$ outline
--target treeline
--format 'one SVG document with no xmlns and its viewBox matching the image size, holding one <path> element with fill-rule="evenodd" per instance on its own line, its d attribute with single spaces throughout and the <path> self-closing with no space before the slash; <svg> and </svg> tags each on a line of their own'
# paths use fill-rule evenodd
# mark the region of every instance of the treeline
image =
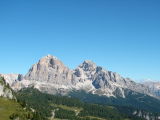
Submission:
<svg viewBox="0 0 160 120">
<path fill-rule="evenodd" d="M 36 89 L 32 88 L 28 88 L 22 90 L 17 93 L 17 99 L 22 105 L 26 105 L 26 108 L 35 110 L 34 116 L 34 120 L 46 120 L 50 117 L 52 116 L 53 109 L 55 112 L 55 116 L 56 118 L 74 120 L 99 120 L 99 118 L 110 120 L 123 120 L 126 118 L 131 118 L 128 120 L 135 120 L 135 117 L 126 115 L 119 112 L 117 108 L 109 106 L 104 106 L 96 104 L 90 104 L 82 102 L 79 100 L 78 99 L 61 96 L 56 96 L 44 93 L 42 93 Z M 77 116 L 74 111 L 61 108 L 54 107 L 52 104 L 60 105 L 64 105 L 70 107 L 72 107 L 83 108 Z M 136 118 L 136 120 L 141 120 L 143 119 Z M 88 117 L 90 116 L 96 117 L 94 118 Z"/>
<path fill-rule="evenodd" d="M 100 96 L 95 94 L 87 93 L 84 91 L 75 91 L 70 93 L 70 96 L 80 99 L 82 101 L 90 103 L 93 103 L 106 105 L 125 106 L 136 109 L 140 109 L 146 111 L 154 113 L 160 113 L 160 100 L 157 99 L 153 97 L 150 97 L 150 96 L 139 93 L 136 93 L 130 90 L 127 90 L 126 88 L 125 93 L 126 97 L 125 98 L 119 97 L 120 98 L 111 97 L 109 98 L 105 96 Z"/>
</svg>

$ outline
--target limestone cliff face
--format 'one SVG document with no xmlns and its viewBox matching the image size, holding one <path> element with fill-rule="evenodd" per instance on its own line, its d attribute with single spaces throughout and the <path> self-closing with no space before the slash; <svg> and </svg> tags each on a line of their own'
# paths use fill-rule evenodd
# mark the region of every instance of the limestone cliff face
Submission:
<svg viewBox="0 0 160 120">
<path fill-rule="evenodd" d="M 91 81 L 92 83 L 93 92 L 98 94 L 100 92 L 102 94 L 108 96 L 115 96 L 119 95 L 121 97 L 125 97 L 124 90 L 125 89 L 129 89 L 137 92 L 151 95 L 151 94 L 148 88 L 141 84 L 136 83 L 132 80 L 128 78 L 124 78 L 117 73 L 110 71 L 108 71 L 101 67 L 96 65 L 96 64 L 91 61 L 84 61 L 78 68 L 74 70 L 74 75 L 77 76 L 73 79 L 76 80 L 78 79 L 78 81 L 84 83 L 84 85 L 86 81 Z M 98 90 L 98 93 L 97 92 Z"/>
<path fill-rule="evenodd" d="M 4 78 L 6 82 L 7 83 L 11 86 L 13 86 L 11 85 L 17 81 L 19 81 L 23 80 L 23 75 L 21 74 L 15 74 L 11 73 L 13 74 L 0 74 L 0 76 Z"/>
<path fill-rule="evenodd" d="M 75 69 L 71 70 L 63 64 L 60 60 L 53 56 L 49 55 L 48 55 L 39 60 L 39 62 L 33 65 L 27 74 L 25 75 L 23 80 L 21 81 L 15 82 L 17 83 L 13 85 L 13 88 L 19 89 L 25 87 L 34 86 L 34 87 L 39 89 L 39 90 L 53 94 L 60 93 L 66 93 L 73 90 L 85 90 L 86 92 L 90 92 L 94 94 L 104 95 L 109 96 L 115 96 L 125 97 L 124 89 L 128 89 L 133 90 L 133 91 L 150 95 L 149 89 L 141 84 L 136 83 L 130 79 L 121 77 L 119 74 L 114 72 L 108 71 L 92 62 L 93 61 L 86 60 Z"/>
<path fill-rule="evenodd" d="M 39 61 L 38 63 L 32 66 L 32 67 L 24 78 L 27 80 L 32 80 L 41 82 L 45 82 L 53 84 L 64 85 L 69 85 L 71 84 L 72 76 L 72 71 L 68 68 L 59 60 L 57 58 L 50 55 L 49 55 L 45 57 L 40 60 Z"/>
<path fill-rule="evenodd" d="M 9 86 L 9 84 L 5 82 L 4 78 L 0 76 L 0 96 L 3 97 L 11 99 L 12 99 L 16 98 L 13 96 L 13 93 Z"/>
<path fill-rule="evenodd" d="M 150 91 L 158 97 L 160 97 L 160 82 L 153 82 L 150 81 L 142 83 L 147 87 L 149 87 Z"/>
<path fill-rule="evenodd" d="M 121 97 L 125 98 L 125 89 L 127 89 L 140 93 L 146 94 L 152 96 L 153 94 L 151 93 L 149 88 L 141 84 L 136 83 L 132 80 L 127 78 L 124 78 L 117 73 L 110 71 L 107 70 L 97 65 L 91 61 L 87 60 L 80 64 L 76 69 L 72 70 L 71 70 L 63 64 L 60 60 L 55 57 L 51 55 L 48 55 L 39 60 L 39 62 L 35 64 L 31 67 L 29 71 L 24 77 L 21 75 L 7 75 L 5 76 L 14 90 L 18 90 L 25 87 L 29 87 L 32 86 L 44 92 L 47 92 L 51 94 L 55 94 L 59 93 L 62 94 L 66 94 L 71 91 L 74 90 L 85 90 L 86 92 L 90 92 L 94 94 L 103 95 L 108 96 Z"/>
</svg>

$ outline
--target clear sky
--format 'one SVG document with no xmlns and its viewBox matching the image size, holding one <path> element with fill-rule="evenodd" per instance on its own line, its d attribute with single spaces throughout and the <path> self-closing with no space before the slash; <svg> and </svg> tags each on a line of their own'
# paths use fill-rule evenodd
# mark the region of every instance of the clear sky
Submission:
<svg viewBox="0 0 160 120">
<path fill-rule="evenodd" d="M 147 79 L 160 80 L 160 0 L 0 0 L 0 73 L 20 73 L 24 74 L 27 72 L 31 65 L 38 61 L 42 57 L 51 54 L 57 57 L 64 62 L 65 65 L 72 69 L 74 68 L 87 59 L 91 60 L 109 70 L 120 73 L 123 77 L 129 77 L 136 80 Z"/>
</svg>

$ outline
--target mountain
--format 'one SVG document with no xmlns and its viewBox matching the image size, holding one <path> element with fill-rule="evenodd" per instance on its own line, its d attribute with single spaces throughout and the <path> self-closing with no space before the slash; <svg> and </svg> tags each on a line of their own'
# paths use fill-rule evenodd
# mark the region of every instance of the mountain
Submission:
<svg viewBox="0 0 160 120">
<path fill-rule="evenodd" d="M 140 93 L 146 94 L 150 96 L 154 96 L 150 91 L 150 89 L 142 84 L 135 83 L 134 81 L 128 78 L 124 78 L 117 73 L 110 71 L 107 70 L 97 65 L 91 61 L 87 60 L 80 64 L 76 69 L 72 70 L 71 70 L 67 67 L 57 58 L 53 56 L 49 55 L 48 55 L 39 60 L 39 62 L 33 65 L 25 76 L 20 75 L 19 74 L 14 83 L 13 81 L 11 87 L 15 90 L 19 90 L 22 88 L 26 87 L 33 86 L 41 91 L 46 92 L 52 94 L 67 94 L 71 91 L 76 90 L 85 90 L 86 92 L 90 92 L 94 94 L 102 95 L 110 97 L 110 96 L 117 97 L 121 97 L 125 98 L 125 92 L 124 94 L 125 89 L 127 89 Z"/>
<path fill-rule="evenodd" d="M 142 83 L 151 90 L 150 91 L 158 97 L 160 97 L 160 82 L 155 82 L 150 81 Z"/>
<path fill-rule="evenodd" d="M 63 84 L 66 85 L 70 85 L 71 83 L 72 75 L 72 71 L 68 68 L 59 60 L 57 58 L 50 55 L 47 56 L 39 60 L 39 62 L 31 67 L 31 68 L 25 77 L 25 79 L 31 80 L 35 80 L 41 82 L 46 82 L 59 85 Z"/>
<path fill-rule="evenodd" d="M 147 120 L 159 120 L 153 117 L 160 117 L 155 113 L 160 113 L 160 98 L 148 85 L 144 84 L 137 83 L 130 79 L 122 77 L 122 76 L 115 72 L 109 71 L 100 66 L 98 66 L 93 62 L 89 60 L 86 60 L 76 68 L 72 70 L 65 66 L 62 61 L 55 57 L 51 55 L 47 55 L 41 59 L 35 64 L 31 67 L 26 75 L 16 74 L 0 74 L 6 78 L 6 83 L 8 83 L 15 92 L 21 91 L 26 88 L 35 88 L 42 92 L 42 93 L 46 93 L 54 95 L 59 95 L 77 98 L 85 102 L 106 105 L 120 106 L 125 108 L 130 107 L 134 109 L 129 113 L 132 114 L 138 115 Z M 144 114 L 142 114 L 142 111 L 145 111 Z"/>
</svg>

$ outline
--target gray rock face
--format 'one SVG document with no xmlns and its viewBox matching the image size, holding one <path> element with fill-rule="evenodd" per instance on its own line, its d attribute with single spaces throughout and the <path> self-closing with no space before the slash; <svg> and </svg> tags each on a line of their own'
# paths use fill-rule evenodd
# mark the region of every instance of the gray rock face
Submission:
<svg viewBox="0 0 160 120">
<path fill-rule="evenodd" d="M 5 82 L 5 81 L 0 75 L 0 96 L 3 97 L 11 99 L 12 99 L 16 98 L 13 96 L 13 93 L 9 86 L 9 84 Z"/>
<path fill-rule="evenodd" d="M 136 92 L 152 95 L 147 87 L 141 84 L 136 83 L 130 79 L 121 77 L 119 74 L 114 72 L 108 71 L 92 62 L 93 61 L 86 60 L 75 69 L 71 70 L 67 67 L 59 60 L 56 57 L 49 55 L 39 60 L 39 62 L 33 65 L 27 74 L 23 77 L 14 77 L 16 78 L 15 82 L 12 83 L 12 87 L 14 90 L 18 90 L 22 88 L 27 87 L 33 86 L 38 89 L 44 92 L 47 92 L 51 94 L 55 94 L 59 93 L 62 94 L 66 94 L 71 91 L 74 90 L 85 90 L 86 92 L 90 92 L 94 94 L 117 97 L 117 96 L 121 97 L 125 97 L 124 89 L 128 89 L 132 90 Z"/>
<path fill-rule="evenodd" d="M 71 70 L 70 70 L 59 60 L 57 58 L 50 55 L 47 56 L 43 58 L 36 64 L 32 66 L 32 67 L 24 78 L 27 80 L 32 80 L 41 82 L 45 82 L 53 84 L 62 85 L 62 84 L 65 85 L 70 85 L 71 83 L 72 78 L 72 74 Z"/>
<path fill-rule="evenodd" d="M 138 84 L 127 78 L 125 78 L 121 77 L 118 73 L 113 73 L 115 72 L 108 71 L 92 62 L 93 61 L 86 60 L 75 69 L 71 70 L 67 67 L 59 60 L 55 57 L 50 55 L 47 56 L 42 58 L 39 62 L 32 66 L 32 67 L 21 82 L 16 82 L 13 87 L 17 89 L 30 86 L 33 86 L 39 90 L 53 94 L 59 93 L 61 94 L 65 94 L 70 91 L 75 90 L 80 90 L 82 89 L 88 92 L 92 92 L 94 94 L 104 95 L 108 96 L 112 96 L 117 97 L 115 96 L 125 97 L 124 90 L 124 89 L 128 89 L 141 93 L 150 94 L 148 87 L 146 87 L 140 84 Z"/>
<path fill-rule="evenodd" d="M 160 82 L 144 82 L 144 84 L 143 82 L 144 86 L 149 87 L 150 91 L 158 97 L 160 97 Z"/>
<path fill-rule="evenodd" d="M 152 113 L 144 111 L 138 110 L 137 110 L 133 112 L 133 115 L 139 117 L 144 118 L 146 120 L 160 120 L 160 116 L 158 115 L 153 115 Z"/>
<path fill-rule="evenodd" d="M 102 95 L 111 96 L 116 96 L 118 95 L 122 97 L 125 97 L 124 92 L 124 88 L 129 89 L 137 92 L 146 94 L 151 95 L 151 94 L 148 88 L 141 84 L 136 83 L 130 79 L 128 78 L 124 78 L 117 73 L 109 71 L 106 70 L 99 66 L 96 66 L 96 64 L 90 61 L 84 61 L 78 68 L 74 70 L 74 74 L 75 76 L 74 80 L 77 80 L 77 78 L 79 82 L 85 83 L 85 81 L 91 81 L 94 89 L 93 91 L 92 89 L 93 93 L 96 93 L 97 89 L 99 91 L 104 94 Z"/>
<path fill-rule="evenodd" d="M 13 86 L 11 85 L 17 81 L 19 81 L 23 80 L 23 75 L 21 74 L 0 74 L 0 76 L 4 77 L 5 81 L 11 86 Z"/>
</svg>

